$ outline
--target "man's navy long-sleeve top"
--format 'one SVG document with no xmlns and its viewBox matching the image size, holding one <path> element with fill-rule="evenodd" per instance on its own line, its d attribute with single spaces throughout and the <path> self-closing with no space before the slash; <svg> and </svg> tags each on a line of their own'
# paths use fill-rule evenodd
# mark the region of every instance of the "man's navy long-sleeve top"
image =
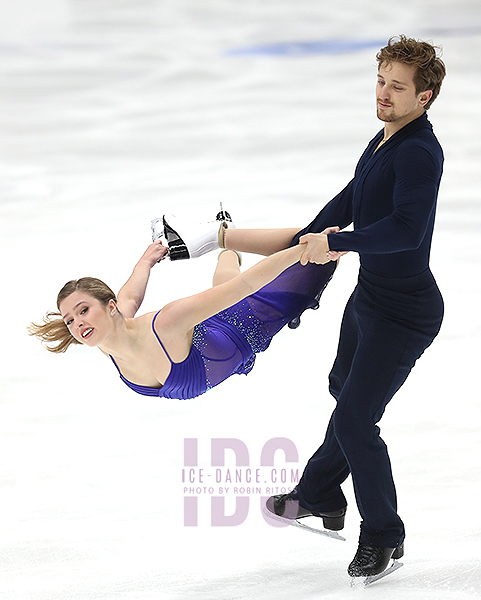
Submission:
<svg viewBox="0 0 481 600">
<path fill-rule="evenodd" d="M 346 188 L 325 206 L 310 225 L 297 235 L 309 232 L 319 232 L 329 226 L 338 226 L 343 229 L 353 223 L 354 230 L 327 235 L 330 250 L 359 252 L 361 265 L 368 270 L 381 276 L 401 278 L 419 274 L 428 268 L 437 197 L 443 166 L 443 153 L 425 113 L 398 131 L 376 151 L 383 135 L 382 129 L 371 141 L 359 161 L 353 178 Z"/>
</svg>

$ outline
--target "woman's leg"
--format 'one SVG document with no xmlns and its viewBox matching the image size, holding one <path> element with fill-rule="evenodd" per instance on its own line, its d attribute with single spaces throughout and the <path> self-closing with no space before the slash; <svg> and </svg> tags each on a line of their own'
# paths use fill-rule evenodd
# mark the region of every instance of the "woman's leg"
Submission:
<svg viewBox="0 0 481 600">
<path fill-rule="evenodd" d="M 235 251 L 225 250 L 219 254 L 217 265 L 213 277 L 213 287 L 217 286 L 230 280 L 240 274 L 239 256 Z"/>
<path fill-rule="evenodd" d="M 261 255 L 268 256 L 289 247 L 294 236 L 299 232 L 300 228 L 266 229 L 226 229 L 224 233 L 224 244 L 225 248 L 235 250 L 242 252 L 253 253 Z"/>
</svg>

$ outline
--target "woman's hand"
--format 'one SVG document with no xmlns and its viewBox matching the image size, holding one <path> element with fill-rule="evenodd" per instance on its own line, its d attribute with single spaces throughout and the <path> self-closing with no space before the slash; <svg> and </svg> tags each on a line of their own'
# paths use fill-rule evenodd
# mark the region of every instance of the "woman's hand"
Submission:
<svg viewBox="0 0 481 600">
<path fill-rule="evenodd" d="M 326 256 L 332 261 L 336 261 L 340 259 L 341 256 L 343 256 L 349 252 L 347 251 L 329 251 Z"/>
<path fill-rule="evenodd" d="M 325 264 L 332 260 L 328 257 L 329 249 L 327 235 L 323 233 L 309 233 L 299 237 L 299 245 L 305 244 L 305 248 L 299 262 L 304 266 L 308 263 Z"/>
<path fill-rule="evenodd" d="M 167 247 L 163 246 L 161 240 L 157 240 L 148 246 L 147 250 L 145 251 L 140 260 L 148 263 L 150 268 L 151 268 L 157 263 L 164 259 L 167 255 L 168 251 Z"/>
<path fill-rule="evenodd" d="M 161 261 L 167 255 L 168 249 L 163 244 L 158 240 L 150 244 L 134 268 L 131 276 L 118 293 L 118 302 L 119 310 L 123 313 L 125 317 L 134 317 L 141 305 L 143 300 L 150 275 L 150 270 L 156 263 Z"/>
<path fill-rule="evenodd" d="M 301 258 L 300 262 L 304 265 L 310 262 L 318 264 L 325 264 L 330 261 L 335 261 L 348 252 L 346 251 L 334 251 L 329 249 L 327 235 L 337 233 L 341 230 L 337 225 L 333 227 L 329 227 L 319 233 L 310 233 L 303 236 L 299 239 L 299 243 L 304 243 L 308 245 Z"/>
<path fill-rule="evenodd" d="M 326 256 L 332 261 L 336 261 L 340 259 L 340 257 L 348 253 L 348 251 L 342 251 L 338 252 L 338 251 L 329 250 Z M 328 227 L 320 233 L 324 234 L 328 234 L 337 233 L 341 230 L 340 229 L 337 225 L 333 227 Z"/>
</svg>

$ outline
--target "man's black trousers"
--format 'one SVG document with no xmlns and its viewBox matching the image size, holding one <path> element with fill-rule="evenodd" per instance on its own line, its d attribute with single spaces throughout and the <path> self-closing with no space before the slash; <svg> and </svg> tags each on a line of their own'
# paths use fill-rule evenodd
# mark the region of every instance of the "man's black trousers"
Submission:
<svg viewBox="0 0 481 600">
<path fill-rule="evenodd" d="M 337 355 L 329 377 L 330 391 L 337 401 L 323 444 L 309 460 L 297 488 L 297 495 L 302 506 L 318 512 L 333 511 L 346 506 L 346 500 L 340 486 L 351 472 L 358 509 L 362 518 L 360 542 L 387 547 L 397 547 L 404 540 L 404 526 L 397 512 L 396 494 L 387 447 L 381 438 L 379 428 L 376 424 L 381 418 L 387 404 L 406 379 L 415 362 L 431 343 L 439 331 L 443 315 L 443 301 L 430 270 L 416 276 L 400 279 L 379 277 L 361 268 L 358 283 L 345 309 L 341 329 Z M 420 398 L 418 402 L 433 402 L 432 398 Z"/>
</svg>

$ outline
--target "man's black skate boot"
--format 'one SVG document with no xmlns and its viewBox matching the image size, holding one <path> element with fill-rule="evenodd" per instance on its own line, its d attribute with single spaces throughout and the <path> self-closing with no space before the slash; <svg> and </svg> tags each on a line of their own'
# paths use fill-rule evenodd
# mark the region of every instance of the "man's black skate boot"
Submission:
<svg viewBox="0 0 481 600">
<path fill-rule="evenodd" d="M 366 577 L 380 574 L 386 569 L 389 563 L 390 559 L 398 559 L 402 557 L 404 553 L 404 542 L 396 548 L 388 548 L 360 543 L 355 556 L 348 568 L 348 574 L 352 577 Z"/>
<path fill-rule="evenodd" d="M 323 513 L 313 512 L 301 506 L 294 491 L 287 494 L 278 495 L 270 497 L 266 503 L 267 510 L 271 513 L 286 519 L 294 520 L 309 516 L 313 516 L 322 518 L 324 528 L 328 530 L 336 531 L 343 530 L 346 511 L 346 507 L 336 511 Z"/>
</svg>

